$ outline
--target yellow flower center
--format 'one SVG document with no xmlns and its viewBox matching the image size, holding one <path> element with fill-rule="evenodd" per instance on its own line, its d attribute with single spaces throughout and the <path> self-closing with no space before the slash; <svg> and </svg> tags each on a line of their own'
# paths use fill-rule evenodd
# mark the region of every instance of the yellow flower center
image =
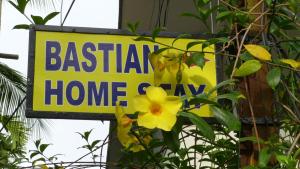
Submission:
<svg viewBox="0 0 300 169">
<path fill-rule="evenodd" d="M 160 115 L 162 113 L 162 109 L 161 105 L 156 103 L 152 103 L 150 107 L 150 110 L 153 115 Z"/>
</svg>

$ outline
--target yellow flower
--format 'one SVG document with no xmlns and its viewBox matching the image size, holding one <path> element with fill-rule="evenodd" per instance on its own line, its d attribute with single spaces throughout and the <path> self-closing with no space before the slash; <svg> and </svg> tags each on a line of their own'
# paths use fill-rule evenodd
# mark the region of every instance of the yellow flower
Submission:
<svg viewBox="0 0 300 169">
<path fill-rule="evenodd" d="M 280 59 L 281 62 L 288 64 L 292 67 L 296 69 L 300 68 L 300 62 L 298 61 L 296 61 L 292 59 Z"/>
<path fill-rule="evenodd" d="M 161 83 L 164 75 L 168 72 L 172 77 L 173 78 L 177 76 L 177 72 L 179 71 L 179 66 L 181 70 L 181 71 L 185 68 L 184 63 L 181 64 L 181 68 L 180 66 L 179 57 L 172 53 L 170 53 L 167 55 L 156 54 L 152 53 L 149 57 L 150 62 L 154 70 L 154 84 L 158 87 Z"/>
<path fill-rule="evenodd" d="M 147 128 L 152 129 L 156 127 L 162 129 L 166 131 L 170 131 L 174 125 L 176 121 L 176 117 L 177 113 L 182 105 L 182 103 L 179 97 L 175 96 L 167 96 L 167 94 L 161 87 L 157 87 L 149 86 L 146 90 L 146 95 L 139 95 L 137 96 L 133 99 L 134 105 L 135 110 L 140 112 L 138 116 L 137 122 L 139 126 L 142 126 Z"/>
<path fill-rule="evenodd" d="M 118 123 L 117 128 L 117 136 L 120 142 L 123 146 L 127 148 L 131 151 L 136 152 L 144 150 L 144 146 L 140 145 L 139 141 L 135 136 L 130 134 L 130 131 L 132 126 L 133 120 L 128 117 L 125 113 L 123 107 L 122 107 L 117 103 L 115 115 Z M 141 138 L 146 145 L 149 143 L 152 138 L 148 135 L 144 137 L 141 136 Z"/>
</svg>

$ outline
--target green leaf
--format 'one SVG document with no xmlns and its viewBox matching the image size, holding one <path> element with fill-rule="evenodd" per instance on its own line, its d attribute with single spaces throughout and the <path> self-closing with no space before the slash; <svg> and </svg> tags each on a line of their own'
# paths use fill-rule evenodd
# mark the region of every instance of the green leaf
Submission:
<svg viewBox="0 0 300 169">
<path fill-rule="evenodd" d="M 127 25 L 129 29 L 128 30 L 133 33 L 135 34 L 139 25 L 139 22 L 135 22 L 134 24 L 130 23 L 127 23 Z"/>
<path fill-rule="evenodd" d="M 230 11 L 223 11 L 225 12 L 221 12 L 217 15 L 216 19 L 217 21 L 222 20 L 228 17 L 231 17 L 232 16 L 232 12 Z"/>
<path fill-rule="evenodd" d="M 43 154 L 44 151 L 50 144 L 41 144 L 39 149 L 41 153 L 42 152 Z"/>
<path fill-rule="evenodd" d="M 27 24 L 18 24 L 20 25 L 16 25 L 12 28 L 15 29 L 29 29 L 29 25 Z"/>
<path fill-rule="evenodd" d="M 199 20 L 201 20 L 203 19 L 199 16 L 195 14 L 189 13 L 184 13 L 180 15 L 182 16 L 195 18 Z"/>
<path fill-rule="evenodd" d="M 30 156 L 31 159 L 37 155 L 40 154 L 38 151 L 35 151 L 31 153 Z"/>
<path fill-rule="evenodd" d="M 26 7 L 29 1 L 30 0 L 17 0 L 18 2 L 19 11 L 23 14 L 24 14 L 25 10 Z"/>
<path fill-rule="evenodd" d="M 267 82 L 270 87 L 274 90 L 275 90 L 276 86 L 279 84 L 281 76 L 281 72 L 280 68 L 275 68 L 270 71 L 268 73 L 266 79 L 267 77 Z"/>
<path fill-rule="evenodd" d="M 96 140 L 91 143 L 91 147 L 93 148 L 102 140 Z"/>
<path fill-rule="evenodd" d="M 241 127 L 241 123 L 240 123 L 239 119 L 238 119 L 231 113 L 225 110 L 215 106 L 211 105 L 210 106 L 210 110 L 214 113 L 214 117 L 224 125 L 228 127 L 229 130 L 234 131 L 239 131 Z"/>
<path fill-rule="evenodd" d="M 136 38 L 135 37 L 134 41 L 142 41 L 155 42 L 150 38 L 142 36 L 140 36 Z"/>
<path fill-rule="evenodd" d="M 35 144 L 36 148 L 38 148 L 40 144 L 41 140 L 40 139 L 36 141 L 35 140 Z"/>
<path fill-rule="evenodd" d="M 33 20 L 35 24 L 40 25 L 44 25 L 44 21 L 42 17 L 40 16 L 31 15 L 31 17 Z"/>
<path fill-rule="evenodd" d="M 192 36 L 189 34 L 182 34 L 178 35 L 173 41 L 172 44 L 172 47 L 176 41 L 180 39 L 186 38 L 190 38 Z"/>
<path fill-rule="evenodd" d="M 241 77 L 247 76 L 256 72 L 260 69 L 262 65 L 261 64 L 258 60 L 250 60 L 248 61 L 247 61 L 241 65 L 239 69 L 236 70 L 234 76 Z"/>
<path fill-rule="evenodd" d="M 54 18 L 55 16 L 59 14 L 59 12 L 53 12 L 49 14 L 44 18 L 43 23 L 44 24 L 45 24 L 50 20 Z"/>
<path fill-rule="evenodd" d="M 233 79 L 229 79 L 229 80 L 222 81 L 222 82 L 218 84 L 213 88 L 209 90 L 207 95 L 209 96 L 214 92 L 220 88 L 228 85 L 234 85 L 237 80 Z"/>
<path fill-rule="evenodd" d="M 205 65 L 205 62 L 204 53 L 200 52 L 194 52 L 187 60 L 186 62 L 188 66 L 190 66 L 194 64 L 198 66 L 199 66 L 202 70 Z"/>
<path fill-rule="evenodd" d="M 83 138 L 87 141 L 88 141 L 90 135 L 93 129 L 92 129 L 89 131 L 84 132 L 84 133 L 83 136 L 84 134 Z"/>
<path fill-rule="evenodd" d="M 168 132 L 166 131 L 162 131 L 164 141 L 169 149 L 173 151 L 173 152 L 177 152 L 179 150 L 180 144 L 179 140 L 178 133 L 173 132 L 175 131 L 170 131 Z"/>
<path fill-rule="evenodd" d="M 155 28 L 152 32 L 152 38 L 154 42 L 156 37 L 157 37 L 161 30 L 161 28 L 157 27 L 159 28 Z"/>
<path fill-rule="evenodd" d="M 165 51 L 166 50 L 171 49 L 168 47 L 164 47 L 166 48 L 161 48 L 154 52 L 154 54 L 159 54 Z"/>
<path fill-rule="evenodd" d="M 15 7 L 20 13 L 24 14 L 25 10 L 25 8 L 27 4 L 29 1 L 30 0 L 17 0 L 18 3 L 17 4 L 11 1 L 8 1 L 11 5 Z"/>
<path fill-rule="evenodd" d="M 194 42 L 189 42 L 186 46 L 186 50 L 187 50 L 196 45 L 201 44 L 205 41 L 192 41 Z"/>
<path fill-rule="evenodd" d="M 220 95 L 217 96 L 218 101 L 220 99 L 226 99 L 231 100 L 231 101 L 236 103 L 239 99 L 245 99 L 245 97 L 241 92 L 237 91 L 232 91 L 232 92 Z"/>
<path fill-rule="evenodd" d="M 180 112 L 179 115 L 185 117 L 189 118 L 190 121 L 195 125 L 196 125 L 196 126 L 203 135 L 205 137 L 209 139 L 209 140 L 213 140 L 215 139 L 215 135 L 214 132 L 209 124 L 200 117 L 197 115 L 193 113 Z"/>
<path fill-rule="evenodd" d="M 202 104 L 200 103 L 204 104 L 211 104 L 215 105 L 219 104 L 214 101 L 210 100 L 209 100 L 207 96 L 202 94 L 203 95 L 198 95 L 194 98 L 190 99 L 189 104 L 190 105 Z"/>
<path fill-rule="evenodd" d="M 245 52 L 240 55 L 240 59 L 244 61 L 253 60 L 254 58 L 250 53 L 246 51 L 247 52 Z"/>
<path fill-rule="evenodd" d="M 268 151 L 268 148 L 264 148 L 260 151 L 259 156 L 259 160 L 258 160 L 259 162 L 258 163 L 260 167 L 266 167 L 272 154 Z"/>
<path fill-rule="evenodd" d="M 239 24 L 243 25 L 247 24 L 249 20 L 249 16 L 246 14 L 241 12 L 237 12 L 236 11 L 235 16 Z"/>
<path fill-rule="evenodd" d="M 22 12 L 20 10 L 18 5 L 11 1 L 8 1 L 11 5 L 17 9 L 21 14 Z"/>
</svg>

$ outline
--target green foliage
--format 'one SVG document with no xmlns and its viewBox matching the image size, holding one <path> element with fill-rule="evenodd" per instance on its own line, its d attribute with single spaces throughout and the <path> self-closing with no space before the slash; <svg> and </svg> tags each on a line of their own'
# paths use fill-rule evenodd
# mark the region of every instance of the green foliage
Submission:
<svg viewBox="0 0 300 169">
<path fill-rule="evenodd" d="M 275 90 L 275 87 L 279 84 L 281 77 L 281 72 L 280 68 L 274 68 L 268 72 L 267 77 L 267 81 L 270 87 L 274 90 Z"/>
<path fill-rule="evenodd" d="M 262 65 L 261 64 L 258 60 L 249 60 L 244 63 L 236 70 L 234 75 L 237 77 L 242 77 L 250 75 L 256 72 L 260 69 Z"/>
<path fill-rule="evenodd" d="M 138 22 L 128 25 L 130 31 L 137 36 L 134 40 L 157 43 L 164 46 L 154 53 L 159 54 L 170 49 L 179 50 L 183 53 L 177 57 L 181 64 L 205 68 L 205 49 L 213 45 L 218 46 L 214 54 L 222 57 L 227 76 L 219 84 L 208 91 L 198 95 L 185 98 L 192 107 L 188 109 L 184 107 L 177 115 L 177 123 L 171 131 L 167 132 L 156 129 L 152 130 L 153 138 L 148 145 L 143 143 L 145 150 L 135 153 L 126 149 L 122 150 L 122 156 L 118 165 L 122 168 L 178 168 L 182 169 L 197 168 L 226 168 L 233 169 L 240 168 L 239 161 L 239 145 L 248 142 L 262 146 L 258 153 L 257 163 L 250 166 L 242 167 L 250 169 L 267 169 L 275 168 L 290 169 L 299 168 L 300 147 L 299 149 L 300 131 L 300 87 L 299 64 L 300 40 L 298 36 L 294 36 L 294 32 L 299 33 L 299 3 L 295 0 L 282 0 L 278 1 L 266 0 L 254 4 L 249 0 L 244 2 L 246 6 L 237 0 L 222 1 L 209 4 L 211 0 L 194 0 L 196 12 L 184 12 L 182 16 L 193 18 L 204 24 L 209 32 L 211 28 L 208 21 L 211 16 L 216 16 L 217 24 L 222 24 L 218 29 L 217 34 L 206 40 L 196 40 L 188 43 L 184 49 L 178 49 L 173 45 L 181 39 L 192 37 L 188 34 L 183 34 L 174 39 L 172 44 L 163 44 L 155 40 L 163 29 L 159 28 L 153 29 L 151 37 L 139 36 L 137 32 Z M 249 91 L 249 75 L 254 75 L 259 71 L 259 77 L 263 74 L 267 83 L 273 91 L 271 100 L 272 106 L 269 113 L 273 119 L 278 119 L 280 123 L 274 126 L 276 132 L 264 140 L 253 135 L 242 137 L 233 132 L 241 132 L 242 125 L 238 115 L 242 114 L 238 104 L 244 99 L 243 103 L 248 103 L 245 109 L 250 109 L 254 115 L 261 113 L 253 109 L 253 100 L 259 99 Z M 54 12 L 44 17 L 31 15 L 31 19 L 24 14 L 28 0 L 17 0 L 17 3 L 8 1 L 13 6 L 33 24 L 45 24 L 51 19 L 59 13 Z M 38 162 L 44 163 L 53 161 L 57 155 L 47 158 L 45 152 L 50 144 L 42 144 L 39 139 L 36 143 L 36 149 L 30 155 L 33 165 Z M 6 158 L 0 160 L 0 164 L 4 164 L 10 158 L 8 154 L 14 154 L 16 149 L 14 134 L 10 136 L 0 135 L 5 144 L 5 148 L 0 149 L 1 156 Z M 100 147 L 101 140 L 89 141 L 90 131 L 78 134 L 87 142 L 81 148 L 88 150 L 94 162 L 97 156 L 92 153 Z M 208 105 L 218 123 L 210 123 L 190 111 L 200 106 Z M 16 92 L 25 92 L 24 84 L 22 79 L 12 86 L 6 82 L 0 87 Z M 13 98 L 7 99 L 7 96 L 13 95 L 11 91 L 5 96 L 0 96 L 2 103 L 8 105 Z M 176 75 L 177 83 L 180 83 L 184 75 L 180 68 Z M 28 29 L 30 25 L 24 24 L 14 26 L 15 29 Z M 146 130 L 134 123 L 134 131 L 141 131 Z M 9 72 L 4 72 L 2 78 L 10 79 Z M 192 139 L 193 144 L 188 145 L 186 139 Z M 190 50 L 200 46 L 195 52 Z M 235 81 L 232 77 L 242 77 Z M 255 125 L 253 130 L 260 130 Z M 254 151 L 251 158 L 255 158 Z M 54 168 L 59 168 L 54 163 Z M 257 12 L 257 9 L 265 10 Z M 136 138 L 141 142 L 142 138 Z"/>
</svg>

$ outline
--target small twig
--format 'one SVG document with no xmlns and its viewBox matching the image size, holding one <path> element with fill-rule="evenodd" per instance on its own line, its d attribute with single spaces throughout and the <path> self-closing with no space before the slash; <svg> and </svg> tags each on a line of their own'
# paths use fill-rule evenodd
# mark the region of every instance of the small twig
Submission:
<svg viewBox="0 0 300 169">
<path fill-rule="evenodd" d="M 77 162 L 90 154 L 101 148 L 109 142 L 106 142 L 106 141 L 109 137 L 109 133 L 103 141 L 102 145 L 101 145 L 97 148 L 92 151 L 91 151 L 88 153 L 79 158 L 73 162 L 69 164 L 69 165 L 64 168 L 66 168 Z"/>
<path fill-rule="evenodd" d="M 269 12 L 269 10 L 266 11 L 256 18 L 247 28 L 245 34 L 244 34 L 239 47 L 238 50 L 235 62 L 234 61 L 234 66 L 231 74 L 230 79 L 233 79 L 234 74 L 237 64 L 238 61 L 240 56 L 243 45 L 248 34 L 248 33 L 250 30 L 253 24 L 259 20 L 259 19 L 265 15 L 265 13 Z"/>
<path fill-rule="evenodd" d="M 290 156 L 299 139 L 300 137 L 300 132 L 299 132 L 292 144 L 292 145 L 289 150 L 288 152 L 288 156 Z"/>
<path fill-rule="evenodd" d="M 24 98 L 22 100 L 17 106 L 14 111 L 10 116 L 8 120 L 3 124 L 1 129 L 0 130 L 0 134 L 1 132 L 7 125 L 10 121 L 11 119 L 12 121 L 12 119 L 18 110 L 26 99 L 26 96 L 24 96 Z"/>
<path fill-rule="evenodd" d="M 135 132 L 136 131 L 131 130 L 131 134 L 132 134 L 137 138 L 139 142 L 142 146 L 147 152 L 154 161 L 159 168 L 162 169 L 164 168 L 160 165 L 160 163 L 159 162 L 148 148 L 143 142 L 140 138 Z"/>
</svg>

